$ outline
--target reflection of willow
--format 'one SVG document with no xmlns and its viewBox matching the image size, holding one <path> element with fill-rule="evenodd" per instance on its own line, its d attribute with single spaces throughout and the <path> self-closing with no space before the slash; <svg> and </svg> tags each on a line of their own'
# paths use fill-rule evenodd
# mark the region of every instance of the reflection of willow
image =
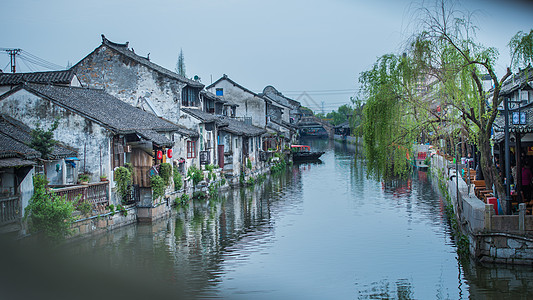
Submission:
<svg viewBox="0 0 533 300">
<path fill-rule="evenodd" d="M 530 266 L 508 265 L 497 265 L 497 269 L 492 265 L 483 265 L 472 263 L 462 265 L 464 272 L 464 276 L 469 285 L 468 289 L 471 296 L 477 296 L 478 298 L 497 299 L 533 299 L 532 285 L 533 279 L 533 273 Z"/>
<path fill-rule="evenodd" d="M 387 280 L 383 280 L 379 282 L 373 282 L 363 290 L 358 291 L 358 299 L 401 299 L 405 300 L 414 299 L 412 288 L 412 284 L 409 280 L 405 279 L 399 279 L 394 283 L 392 283 Z"/>
</svg>

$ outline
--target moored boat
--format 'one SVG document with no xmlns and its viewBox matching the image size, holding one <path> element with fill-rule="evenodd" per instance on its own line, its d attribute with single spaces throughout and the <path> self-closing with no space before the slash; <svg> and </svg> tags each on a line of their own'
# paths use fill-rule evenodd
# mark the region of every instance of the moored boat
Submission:
<svg viewBox="0 0 533 300">
<path fill-rule="evenodd" d="M 315 161 L 319 160 L 320 156 L 326 152 L 313 152 L 310 150 L 310 146 L 306 145 L 291 145 L 291 149 L 292 157 L 294 162 L 305 161 Z"/>
</svg>

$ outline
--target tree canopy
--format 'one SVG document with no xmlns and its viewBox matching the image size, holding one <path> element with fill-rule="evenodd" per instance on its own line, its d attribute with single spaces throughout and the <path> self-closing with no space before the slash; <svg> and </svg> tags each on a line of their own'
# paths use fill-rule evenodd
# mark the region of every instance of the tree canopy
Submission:
<svg viewBox="0 0 533 300">
<path fill-rule="evenodd" d="M 402 175 L 404 171 L 399 153 L 412 148 L 413 143 L 420 142 L 425 133 L 448 141 L 448 151 L 453 151 L 460 141 L 467 141 L 476 145 L 481 153 L 481 165 L 488 185 L 494 184 L 499 195 L 504 195 L 503 185 L 492 158 L 490 136 L 494 121 L 498 115 L 503 99 L 500 95 L 502 84 L 511 74 L 511 68 L 531 63 L 533 56 L 533 31 L 528 34 L 519 31 L 510 41 L 511 64 L 504 75 L 497 77 L 495 69 L 495 63 L 499 54 L 498 50 L 492 47 L 485 47 L 476 40 L 476 26 L 473 22 L 472 14 L 456 10 L 451 3 L 441 0 L 435 2 L 434 6 L 425 6 L 418 9 L 417 30 L 406 43 L 407 47 L 401 55 L 391 54 L 381 56 L 371 69 L 362 73 L 359 79 L 363 86 L 367 100 L 364 111 L 364 135 L 365 151 L 370 168 L 378 174 Z M 490 93 L 484 90 L 481 79 L 484 74 L 490 77 L 493 87 Z"/>
</svg>

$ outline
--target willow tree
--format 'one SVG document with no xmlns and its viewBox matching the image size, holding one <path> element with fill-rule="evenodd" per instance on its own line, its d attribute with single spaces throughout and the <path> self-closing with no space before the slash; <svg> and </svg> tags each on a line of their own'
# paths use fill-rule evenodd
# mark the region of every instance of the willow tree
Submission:
<svg viewBox="0 0 533 300">
<path fill-rule="evenodd" d="M 416 116 L 419 111 L 413 105 L 415 81 L 414 80 L 411 59 L 406 55 L 387 54 L 380 57 L 370 70 L 361 73 L 359 80 L 362 85 L 366 102 L 363 109 L 363 118 L 362 127 L 364 151 L 367 163 L 368 174 L 377 178 L 405 175 L 409 169 L 409 158 L 411 154 L 411 148 L 419 133 L 419 127 Z"/>
<path fill-rule="evenodd" d="M 503 99 L 500 94 L 503 83 L 511 74 L 511 67 L 530 62 L 533 56 L 531 49 L 533 42 L 533 34 L 518 33 L 509 44 L 512 55 L 511 65 L 501 77 L 497 76 L 495 69 L 495 62 L 499 54 L 496 48 L 485 47 L 475 40 L 477 28 L 472 21 L 472 14 L 464 13 L 455 9 L 445 1 L 438 1 L 433 8 L 424 7 L 419 10 L 421 18 L 417 21 L 417 27 L 421 30 L 413 36 L 410 51 L 413 55 L 416 68 L 420 74 L 424 73 L 438 81 L 439 91 L 439 99 L 457 125 L 462 127 L 465 132 L 469 132 L 471 140 L 475 143 L 481 153 L 480 162 L 487 184 L 494 187 L 499 195 L 505 195 L 502 179 L 499 175 L 491 154 L 491 132 L 495 120 L 499 113 L 498 108 L 502 103 Z M 490 76 L 493 88 L 489 93 L 484 91 L 481 78 L 485 74 Z"/>
</svg>

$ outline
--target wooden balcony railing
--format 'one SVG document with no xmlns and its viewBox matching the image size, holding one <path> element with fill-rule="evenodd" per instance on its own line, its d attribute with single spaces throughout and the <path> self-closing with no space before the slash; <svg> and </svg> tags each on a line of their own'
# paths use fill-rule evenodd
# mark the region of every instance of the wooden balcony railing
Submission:
<svg viewBox="0 0 533 300">
<path fill-rule="evenodd" d="M 12 196 L 8 197 L 4 197 L 0 198 L 0 225 L 4 225 L 15 222 L 21 217 L 20 213 L 21 211 L 20 204 L 20 200 L 19 196 Z"/>
<path fill-rule="evenodd" d="M 76 201 L 77 197 L 81 196 L 81 197 L 76 205 L 85 201 L 86 201 L 93 205 L 93 207 L 104 206 L 109 205 L 109 198 L 108 188 L 109 182 L 105 182 L 91 183 L 87 185 L 79 185 L 68 187 L 58 188 L 52 189 L 56 194 L 60 196 L 66 196 L 67 200 L 72 202 Z"/>
</svg>

